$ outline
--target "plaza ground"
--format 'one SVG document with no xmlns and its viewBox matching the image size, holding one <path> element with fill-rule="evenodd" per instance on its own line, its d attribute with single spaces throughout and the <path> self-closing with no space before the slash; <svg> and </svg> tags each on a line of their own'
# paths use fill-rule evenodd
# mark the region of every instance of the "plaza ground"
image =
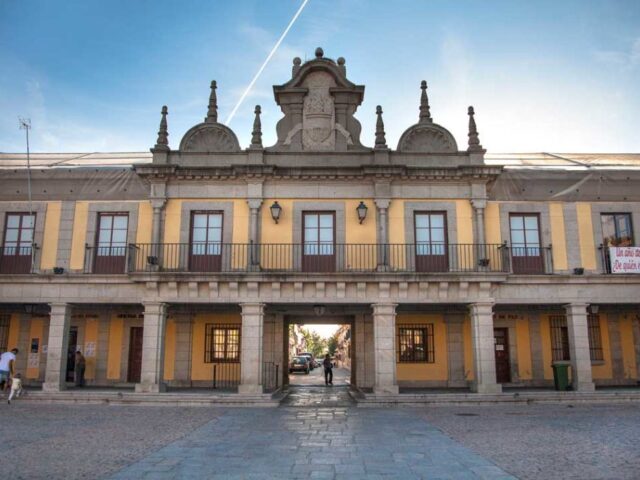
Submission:
<svg viewBox="0 0 640 480">
<path fill-rule="evenodd" d="M 292 402 L 276 409 L 258 408 L 205 408 L 122 406 L 54 405 L 16 401 L 12 405 L 0 404 L 0 451 L 3 473 L 9 478 L 115 478 L 119 479 L 158 478 L 434 478 L 472 479 L 520 478 L 527 479 L 634 479 L 640 468 L 640 406 L 635 404 L 597 405 L 503 405 L 478 407 L 360 408 L 350 405 L 345 397 L 347 387 L 337 386 L 332 390 L 321 385 L 323 390 L 339 399 L 334 407 Z M 302 398 L 321 397 L 323 393 L 305 393 L 320 388 L 314 384 L 291 387 Z"/>
</svg>

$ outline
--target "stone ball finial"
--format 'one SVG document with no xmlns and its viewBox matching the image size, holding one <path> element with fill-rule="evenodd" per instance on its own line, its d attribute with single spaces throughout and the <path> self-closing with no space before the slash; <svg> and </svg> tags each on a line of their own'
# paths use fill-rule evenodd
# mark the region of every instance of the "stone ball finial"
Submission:
<svg viewBox="0 0 640 480">
<path fill-rule="evenodd" d="M 256 114 L 260 114 L 261 112 L 261 107 L 260 105 L 256 105 L 255 108 L 254 113 Z"/>
<path fill-rule="evenodd" d="M 299 57 L 295 57 L 293 60 L 293 65 L 298 66 L 302 65 L 301 64 L 301 58 Z"/>
<path fill-rule="evenodd" d="M 317 49 L 316 47 L 315 54 L 316 58 L 321 59 L 319 58 L 323 58 L 324 54 L 323 48 L 319 47 Z"/>
<path fill-rule="evenodd" d="M 212 80 L 211 83 L 210 87 L 214 89 L 217 88 L 217 84 L 216 80 Z"/>
<path fill-rule="evenodd" d="M 421 83 L 421 89 L 425 89 L 427 88 L 427 84 L 426 80 L 422 80 Z"/>
<path fill-rule="evenodd" d="M 339 57 L 337 60 L 338 65 L 342 66 L 345 65 L 345 61 L 346 62 L 344 57 Z"/>
<path fill-rule="evenodd" d="M 165 115 L 168 114 L 168 108 L 166 105 L 162 107 L 161 113 Z"/>
<path fill-rule="evenodd" d="M 382 107 L 379 105 L 377 106 L 376 107 L 376 114 L 378 114 L 379 115 L 383 113 L 382 111 Z"/>
<path fill-rule="evenodd" d="M 474 109 L 474 107 L 473 106 L 469 106 L 468 109 L 468 115 L 473 115 L 475 114 Z"/>
</svg>

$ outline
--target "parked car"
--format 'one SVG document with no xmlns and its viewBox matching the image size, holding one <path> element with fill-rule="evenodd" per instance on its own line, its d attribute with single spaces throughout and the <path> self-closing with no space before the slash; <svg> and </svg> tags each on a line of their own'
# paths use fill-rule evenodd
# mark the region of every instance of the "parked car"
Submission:
<svg viewBox="0 0 640 480">
<path fill-rule="evenodd" d="M 294 373 L 292 372 L 300 371 L 306 374 L 310 374 L 310 362 L 307 356 L 295 356 L 291 361 L 289 365 L 289 373 Z"/>
<path fill-rule="evenodd" d="M 301 352 L 300 356 L 304 356 L 308 358 L 309 359 L 310 367 L 311 370 L 318 367 L 319 365 L 315 359 L 315 358 L 312 353 L 306 352 L 302 353 Z"/>
</svg>

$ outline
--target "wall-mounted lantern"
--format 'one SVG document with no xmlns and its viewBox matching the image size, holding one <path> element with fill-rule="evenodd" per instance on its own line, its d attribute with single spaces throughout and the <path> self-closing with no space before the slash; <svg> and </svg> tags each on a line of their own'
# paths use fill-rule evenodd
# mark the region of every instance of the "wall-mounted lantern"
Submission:
<svg viewBox="0 0 640 480">
<path fill-rule="evenodd" d="M 361 201 L 357 208 L 356 208 L 359 220 L 359 223 L 362 224 L 365 219 L 367 214 L 368 208 L 364 203 L 365 202 Z"/>
<path fill-rule="evenodd" d="M 314 305 L 313 308 L 314 312 L 316 316 L 321 316 L 325 313 L 326 307 L 323 305 Z"/>
<path fill-rule="evenodd" d="M 596 315 L 598 314 L 599 310 L 599 306 L 597 305 L 590 305 L 589 308 L 591 314 Z"/>
<path fill-rule="evenodd" d="M 280 217 L 282 211 L 282 207 L 279 205 L 277 201 L 276 201 L 271 205 L 270 210 L 272 218 L 276 224 L 277 224 Z"/>
</svg>

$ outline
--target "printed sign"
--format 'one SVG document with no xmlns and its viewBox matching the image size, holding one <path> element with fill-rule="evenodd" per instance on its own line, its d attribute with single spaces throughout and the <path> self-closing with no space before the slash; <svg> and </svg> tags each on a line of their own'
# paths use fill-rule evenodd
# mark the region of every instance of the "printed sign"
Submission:
<svg viewBox="0 0 640 480">
<path fill-rule="evenodd" d="M 87 357 L 94 357 L 95 355 L 96 343 L 94 342 L 86 342 L 85 345 L 85 351 L 84 355 Z"/>
<path fill-rule="evenodd" d="M 609 250 L 611 273 L 631 273 L 640 274 L 640 247 L 610 247 Z"/>
<path fill-rule="evenodd" d="M 36 353 L 29 353 L 28 358 L 28 368 L 37 368 L 39 365 L 39 355 Z"/>
</svg>

